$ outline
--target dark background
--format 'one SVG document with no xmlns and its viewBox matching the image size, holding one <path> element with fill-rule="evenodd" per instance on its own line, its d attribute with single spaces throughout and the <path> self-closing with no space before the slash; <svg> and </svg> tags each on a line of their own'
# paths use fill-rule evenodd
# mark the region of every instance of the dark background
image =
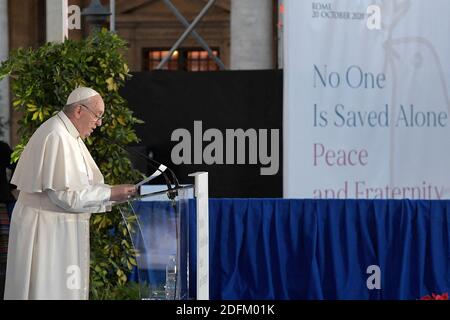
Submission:
<svg viewBox="0 0 450 320">
<path fill-rule="evenodd" d="M 260 71 L 195 72 L 159 71 L 134 73 L 132 77 L 121 91 L 122 96 L 126 99 L 137 117 L 145 121 L 145 124 L 136 126 L 137 135 L 143 140 L 135 149 L 141 152 L 152 152 L 154 159 L 170 167 L 176 174 L 180 183 L 193 183 L 193 178 L 188 177 L 188 174 L 199 171 L 209 171 L 209 185 L 210 197 L 282 197 L 282 71 L 266 70 Z M 280 129 L 279 172 L 272 176 L 260 176 L 261 164 L 253 165 L 191 165 L 187 164 L 175 165 L 171 162 L 171 152 L 177 141 L 171 142 L 171 134 L 175 129 L 184 128 L 191 132 L 192 152 L 192 163 L 193 160 L 194 121 L 202 121 L 202 133 L 211 128 L 217 128 L 223 133 L 225 150 L 225 129 L 270 129 Z M 135 157 L 131 157 L 136 167 L 149 173 L 150 169 L 146 170 L 145 161 Z M 204 141 L 203 148 L 210 143 Z M 268 138 L 270 149 L 270 130 Z M 226 151 L 222 152 L 225 160 Z M 157 183 L 164 183 L 160 179 Z"/>
</svg>

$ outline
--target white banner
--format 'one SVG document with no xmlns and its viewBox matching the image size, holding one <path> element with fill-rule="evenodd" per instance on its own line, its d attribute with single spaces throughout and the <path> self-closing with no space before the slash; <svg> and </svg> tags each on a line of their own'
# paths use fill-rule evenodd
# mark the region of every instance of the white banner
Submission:
<svg viewBox="0 0 450 320">
<path fill-rule="evenodd" d="M 450 194 L 450 137 L 449 133 L 450 31 L 450 1 L 446 0 L 337 0 L 331 1 L 285 0 L 284 128 L 284 196 L 288 198 L 419 199 L 448 199 Z"/>
</svg>

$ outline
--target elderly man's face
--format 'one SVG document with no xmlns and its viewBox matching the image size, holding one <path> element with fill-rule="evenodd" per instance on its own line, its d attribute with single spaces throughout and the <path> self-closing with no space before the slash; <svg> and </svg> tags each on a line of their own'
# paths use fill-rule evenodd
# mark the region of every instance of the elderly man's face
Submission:
<svg viewBox="0 0 450 320">
<path fill-rule="evenodd" d="M 77 128 L 82 138 L 85 138 L 91 135 L 91 134 L 98 125 L 99 127 L 102 123 L 101 117 L 103 116 L 105 107 L 103 100 L 100 96 L 94 96 L 88 101 L 90 102 L 80 106 L 80 114 L 79 112 L 80 117 L 78 122 L 78 126 Z"/>
</svg>

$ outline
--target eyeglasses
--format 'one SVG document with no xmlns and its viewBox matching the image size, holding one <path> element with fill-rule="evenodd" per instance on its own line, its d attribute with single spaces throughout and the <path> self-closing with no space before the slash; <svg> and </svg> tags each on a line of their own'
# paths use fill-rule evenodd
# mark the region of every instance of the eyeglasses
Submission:
<svg viewBox="0 0 450 320">
<path fill-rule="evenodd" d="M 97 120 L 96 121 L 104 120 L 105 118 L 105 116 L 99 116 L 93 112 L 90 108 L 83 104 L 79 104 L 84 107 L 90 112 L 91 112 L 92 116 L 93 114 L 94 116 Z"/>
</svg>

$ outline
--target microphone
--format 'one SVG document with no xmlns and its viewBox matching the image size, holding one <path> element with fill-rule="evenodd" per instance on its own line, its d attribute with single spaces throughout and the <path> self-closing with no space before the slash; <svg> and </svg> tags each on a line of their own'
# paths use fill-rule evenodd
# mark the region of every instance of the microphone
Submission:
<svg viewBox="0 0 450 320">
<path fill-rule="evenodd" d="M 118 142 L 108 138 L 102 135 L 101 137 L 110 143 L 117 145 L 121 149 L 125 151 L 136 155 L 152 163 L 148 163 L 155 171 L 149 178 L 153 177 L 157 173 L 155 172 L 160 172 L 163 176 L 165 180 L 166 184 L 168 188 L 167 195 L 169 199 L 174 200 L 178 195 L 178 191 L 177 191 L 180 187 L 177 177 L 171 169 L 164 165 L 151 158 L 150 157 L 128 147 Z M 172 177 L 174 186 L 176 187 L 172 187 L 172 182 L 169 178 L 165 171 L 165 170 L 169 171 Z"/>
</svg>

